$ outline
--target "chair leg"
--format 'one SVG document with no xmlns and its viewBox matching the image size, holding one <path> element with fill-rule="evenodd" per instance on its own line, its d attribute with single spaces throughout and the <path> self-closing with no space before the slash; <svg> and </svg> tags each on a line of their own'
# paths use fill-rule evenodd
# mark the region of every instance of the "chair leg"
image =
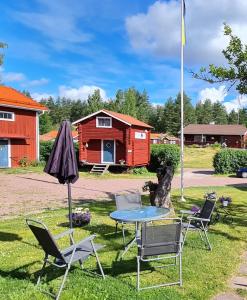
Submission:
<svg viewBox="0 0 247 300">
<path fill-rule="evenodd" d="M 41 280 L 42 275 L 43 277 L 45 266 L 46 268 L 47 261 L 47 257 L 48 259 L 47 255 L 44 260 L 43 266 L 42 267 L 40 271 L 40 272 L 36 285 L 40 285 L 39 284 Z"/>
<path fill-rule="evenodd" d="M 123 242 L 124 246 L 126 242 L 125 235 L 124 224 L 122 224 L 122 230 Z"/>
<path fill-rule="evenodd" d="M 137 291 L 141 290 L 140 289 L 140 258 L 141 257 L 137 256 Z"/>
<path fill-rule="evenodd" d="M 179 258 L 179 278 L 180 286 L 182 286 L 182 254 L 180 251 Z M 181 249 L 180 250 L 181 252 Z"/>
<path fill-rule="evenodd" d="M 115 235 L 117 235 L 118 226 L 118 222 L 116 220 L 115 231 Z"/>
<path fill-rule="evenodd" d="M 55 300 L 59 300 L 60 296 L 62 291 L 67 277 L 70 267 L 70 265 L 68 265 L 66 269 L 65 273 L 63 277 L 62 282 L 57 295 L 55 299 Z"/>
<path fill-rule="evenodd" d="M 105 275 L 99 259 L 96 249 L 95 249 L 93 241 L 91 241 L 91 244 L 93 248 L 94 252 L 98 265 L 100 269 L 101 274 L 103 278 L 104 279 L 105 279 Z"/>
<path fill-rule="evenodd" d="M 203 230 L 206 240 L 206 244 L 207 244 L 210 251 L 212 251 L 212 247 L 209 240 L 205 227 L 203 225 Z"/>
<path fill-rule="evenodd" d="M 182 250 L 186 239 L 186 237 L 189 229 L 189 225 L 191 224 L 189 224 L 186 229 L 185 232 L 185 233 L 183 237 L 182 248 Z"/>
</svg>

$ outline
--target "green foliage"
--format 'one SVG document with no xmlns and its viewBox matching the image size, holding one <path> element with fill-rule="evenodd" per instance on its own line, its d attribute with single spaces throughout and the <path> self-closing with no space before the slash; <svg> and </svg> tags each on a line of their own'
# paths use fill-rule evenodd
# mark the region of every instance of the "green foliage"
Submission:
<svg viewBox="0 0 247 300">
<path fill-rule="evenodd" d="M 90 114 L 102 109 L 104 106 L 104 104 L 100 94 L 100 90 L 98 89 L 96 90 L 95 90 L 93 94 L 88 96 L 87 102 L 88 106 L 87 109 L 87 113 Z"/>
<path fill-rule="evenodd" d="M 228 149 L 224 149 L 215 154 L 213 161 L 213 165 L 215 170 L 215 173 L 220 174 L 234 173 L 241 167 L 247 167 L 247 151 L 243 150 Z"/>
<path fill-rule="evenodd" d="M 146 167 L 138 167 L 140 168 L 137 167 L 133 169 L 133 173 L 136 174 L 148 174 L 149 172 Z"/>
<path fill-rule="evenodd" d="M 209 64 L 208 68 L 202 67 L 199 73 L 192 73 L 194 78 L 201 79 L 206 81 L 210 83 L 224 82 L 229 83 L 229 89 L 236 84 L 236 90 L 241 94 L 247 94 L 247 70 L 246 66 L 247 60 L 247 45 L 243 45 L 239 37 L 233 35 L 232 30 L 227 24 L 224 24 L 224 35 L 228 36 L 230 39 L 228 46 L 222 52 L 224 56 L 228 63 L 228 66 L 216 66 L 213 64 Z"/>
<path fill-rule="evenodd" d="M 45 113 L 39 116 L 39 131 L 41 135 L 46 133 L 52 130 L 53 129 L 52 120 L 48 112 L 45 112 Z"/>
<path fill-rule="evenodd" d="M 51 141 L 40 141 L 40 161 L 44 161 L 47 162 L 53 146 L 53 144 L 55 142 Z"/>
<path fill-rule="evenodd" d="M 180 148 L 176 145 L 164 144 L 154 145 L 151 145 L 151 156 L 149 168 L 150 170 L 154 171 L 158 170 L 156 169 L 161 166 L 161 164 L 167 165 L 171 165 L 174 169 L 175 170 L 178 166 L 180 159 Z"/>
<path fill-rule="evenodd" d="M 0 49 L 3 49 L 7 47 L 7 44 L 2 42 L 0 42 Z M 0 67 L 3 63 L 3 59 L 4 55 L 0 53 Z"/>
<path fill-rule="evenodd" d="M 25 156 L 23 157 L 19 160 L 19 165 L 22 167 L 26 167 L 30 166 L 30 159 L 29 161 L 28 157 Z"/>
</svg>

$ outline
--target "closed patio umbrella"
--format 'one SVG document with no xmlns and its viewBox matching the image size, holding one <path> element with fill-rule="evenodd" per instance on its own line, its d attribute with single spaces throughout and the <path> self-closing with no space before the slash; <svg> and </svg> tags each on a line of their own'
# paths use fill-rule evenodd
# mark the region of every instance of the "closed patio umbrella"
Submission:
<svg viewBox="0 0 247 300">
<path fill-rule="evenodd" d="M 69 214 L 70 228 L 72 228 L 72 212 L 71 189 L 71 183 L 75 183 L 79 177 L 78 174 L 78 167 L 75 152 L 71 130 L 69 121 L 63 121 L 60 127 L 50 155 L 47 163 L 44 169 L 44 173 L 45 172 L 52 176 L 57 178 L 60 184 L 67 184 L 68 190 L 68 198 Z"/>
</svg>

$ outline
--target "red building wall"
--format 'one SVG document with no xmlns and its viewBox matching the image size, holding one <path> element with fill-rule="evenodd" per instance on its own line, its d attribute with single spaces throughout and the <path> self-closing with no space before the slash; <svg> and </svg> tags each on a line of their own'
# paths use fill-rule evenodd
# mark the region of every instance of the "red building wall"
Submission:
<svg viewBox="0 0 247 300">
<path fill-rule="evenodd" d="M 18 166 L 19 160 L 25 156 L 30 160 L 34 160 L 37 158 L 36 139 L 36 113 L 35 111 L 5 107 L 0 106 L 0 110 L 3 111 L 13 112 L 15 115 L 15 121 L 10 121 L 0 120 L 0 137 L 6 136 L 7 139 L 9 135 L 11 147 L 11 166 L 14 167 Z M 11 135 L 19 136 L 18 135 L 27 137 L 26 139 L 22 138 L 14 138 L 16 139 L 11 138 Z"/>
</svg>

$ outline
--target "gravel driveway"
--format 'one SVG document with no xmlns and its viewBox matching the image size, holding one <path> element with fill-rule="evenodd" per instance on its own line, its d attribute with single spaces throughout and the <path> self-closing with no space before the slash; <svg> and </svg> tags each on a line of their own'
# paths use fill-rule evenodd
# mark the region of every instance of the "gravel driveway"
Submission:
<svg viewBox="0 0 247 300">
<path fill-rule="evenodd" d="M 6 174 L 0 173 L 0 188 L 1 192 L 0 201 L 1 208 L 0 213 L 0 217 L 7 217 L 21 214 L 23 215 L 49 208 L 55 208 L 67 206 L 67 186 L 58 184 L 56 179 L 46 174 L 29 173 L 25 174 Z M 141 189 L 146 179 L 96 179 L 80 178 L 72 187 L 72 196 L 75 203 L 80 201 L 91 200 L 95 200 L 110 199 L 116 191 L 134 189 Z M 212 175 L 213 172 L 209 170 L 186 169 L 184 173 L 184 179 L 185 187 L 198 186 L 220 186 L 238 184 L 247 184 L 247 180 L 242 178 L 217 177 Z M 175 175 L 172 185 L 175 189 L 180 186 L 180 177 Z"/>
</svg>

